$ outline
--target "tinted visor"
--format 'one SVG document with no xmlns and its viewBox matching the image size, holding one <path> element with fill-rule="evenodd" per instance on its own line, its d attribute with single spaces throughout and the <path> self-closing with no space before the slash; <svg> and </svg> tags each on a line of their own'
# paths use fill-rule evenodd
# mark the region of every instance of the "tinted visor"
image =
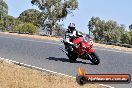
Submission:
<svg viewBox="0 0 132 88">
<path fill-rule="evenodd" d="M 71 27 L 68 29 L 72 30 L 75 30 L 75 27 Z"/>
</svg>

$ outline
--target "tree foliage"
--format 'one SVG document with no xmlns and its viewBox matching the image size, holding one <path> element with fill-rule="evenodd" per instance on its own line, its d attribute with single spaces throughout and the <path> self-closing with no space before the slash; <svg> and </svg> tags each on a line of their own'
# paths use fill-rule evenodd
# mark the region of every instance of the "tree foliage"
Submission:
<svg viewBox="0 0 132 88">
<path fill-rule="evenodd" d="M 4 21 L 2 20 L 0 20 L 0 30 L 3 31 L 5 30 L 4 23 Z"/>
<path fill-rule="evenodd" d="M 129 42 L 132 46 L 132 29 L 130 27 L 128 34 L 129 40 Z"/>
<path fill-rule="evenodd" d="M 0 0 L 0 20 L 2 20 L 8 13 L 8 6 L 5 2 L 4 0 Z"/>
<path fill-rule="evenodd" d="M 51 28 L 51 33 L 52 35 L 52 31 L 56 29 L 56 25 L 55 25 L 57 21 L 58 21 L 67 17 L 68 13 L 69 14 L 78 7 L 78 3 L 77 0 L 33 0 L 30 2 L 34 5 L 37 5 L 40 10 L 42 10 L 43 14 L 44 14 L 46 19 L 45 22 L 49 21 L 51 23 L 50 30 Z"/>
<path fill-rule="evenodd" d="M 121 24 L 117 24 L 117 22 L 112 20 L 105 21 L 100 19 L 99 17 L 92 17 L 90 21 L 88 23 L 88 27 L 92 29 L 89 29 L 92 31 L 95 36 L 95 40 L 100 41 L 107 42 L 122 43 L 129 43 L 129 41 L 128 37 L 130 36 L 128 34 L 125 30 L 125 25 Z M 124 39 L 126 38 L 128 39 L 128 41 Z"/>
<path fill-rule="evenodd" d="M 56 28 L 57 32 L 57 36 L 64 36 L 65 34 L 65 29 L 64 29 L 62 24 L 55 24 L 57 25 Z"/>
<path fill-rule="evenodd" d="M 32 34 L 36 33 L 37 29 L 38 28 L 31 23 L 26 23 L 24 24 L 19 24 L 17 27 L 16 25 L 14 29 L 16 29 L 14 30 L 20 33 L 25 33 Z"/>
<path fill-rule="evenodd" d="M 43 19 L 43 14 L 39 11 L 35 9 L 30 9 L 23 11 L 18 18 L 21 20 L 19 21 L 25 22 L 29 22 L 34 24 L 34 25 L 39 27 L 41 23 L 41 20 L 43 20 L 42 17 Z"/>
<path fill-rule="evenodd" d="M 15 18 L 12 16 L 7 15 L 3 20 L 0 20 L 0 24 L 2 32 L 3 31 L 16 32 L 23 33 L 27 33 L 32 34 L 36 33 L 37 28 L 36 25 L 35 27 L 33 23 L 29 23 L 23 22 L 19 19 L 17 18 Z M 34 22 L 34 18 L 32 21 Z"/>
<path fill-rule="evenodd" d="M 15 18 L 12 16 L 7 15 L 4 19 L 4 22 L 6 30 L 11 31 L 13 31 L 14 27 L 16 24 L 16 18 Z"/>
</svg>

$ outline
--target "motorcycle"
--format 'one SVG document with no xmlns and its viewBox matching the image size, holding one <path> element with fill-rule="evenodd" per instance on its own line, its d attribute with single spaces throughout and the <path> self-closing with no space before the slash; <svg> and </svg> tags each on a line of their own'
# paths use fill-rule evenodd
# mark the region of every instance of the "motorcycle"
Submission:
<svg viewBox="0 0 132 88">
<path fill-rule="evenodd" d="M 93 43 L 92 39 L 88 36 L 87 35 L 82 37 L 77 37 L 73 39 L 73 42 L 76 46 L 75 47 L 70 45 L 70 44 L 64 41 L 65 40 L 60 41 L 65 45 L 65 51 L 64 49 L 60 49 L 64 52 L 65 52 L 71 62 L 75 62 L 77 58 L 80 58 L 86 60 L 90 60 L 94 65 L 98 65 L 100 63 L 100 59 L 99 56 L 98 56 L 93 48 Z M 74 49 L 71 51 L 70 48 Z"/>
</svg>

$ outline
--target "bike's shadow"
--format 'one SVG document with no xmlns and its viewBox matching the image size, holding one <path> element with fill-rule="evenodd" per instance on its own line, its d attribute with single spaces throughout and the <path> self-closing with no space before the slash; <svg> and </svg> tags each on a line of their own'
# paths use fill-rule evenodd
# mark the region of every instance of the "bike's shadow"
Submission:
<svg viewBox="0 0 132 88">
<path fill-rule="evenodd" d="M 66 62 L 73 63 L 78 63 L 87 64 L 94 65 L 94 64 L 86 62 L 80 61 L 70 62 L 70 60 L 66 58 L 58 58 L 54 57 L 50 57 L 45 59 L 56 61 Z"/>
</svg>

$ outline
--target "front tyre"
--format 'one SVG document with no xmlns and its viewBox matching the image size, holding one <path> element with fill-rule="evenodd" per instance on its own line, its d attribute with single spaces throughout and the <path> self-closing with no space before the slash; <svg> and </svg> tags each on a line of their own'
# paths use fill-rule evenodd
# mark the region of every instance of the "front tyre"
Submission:
<svg viewBox="0 0 132 88">
<path fill-rule="evenodd" d="M 98 65 L 100 63 L 100 59 L 98 55 L 94 52 L 93 52 L 89 54 L 90 61 L 95 65 Z"/>
</svg>

